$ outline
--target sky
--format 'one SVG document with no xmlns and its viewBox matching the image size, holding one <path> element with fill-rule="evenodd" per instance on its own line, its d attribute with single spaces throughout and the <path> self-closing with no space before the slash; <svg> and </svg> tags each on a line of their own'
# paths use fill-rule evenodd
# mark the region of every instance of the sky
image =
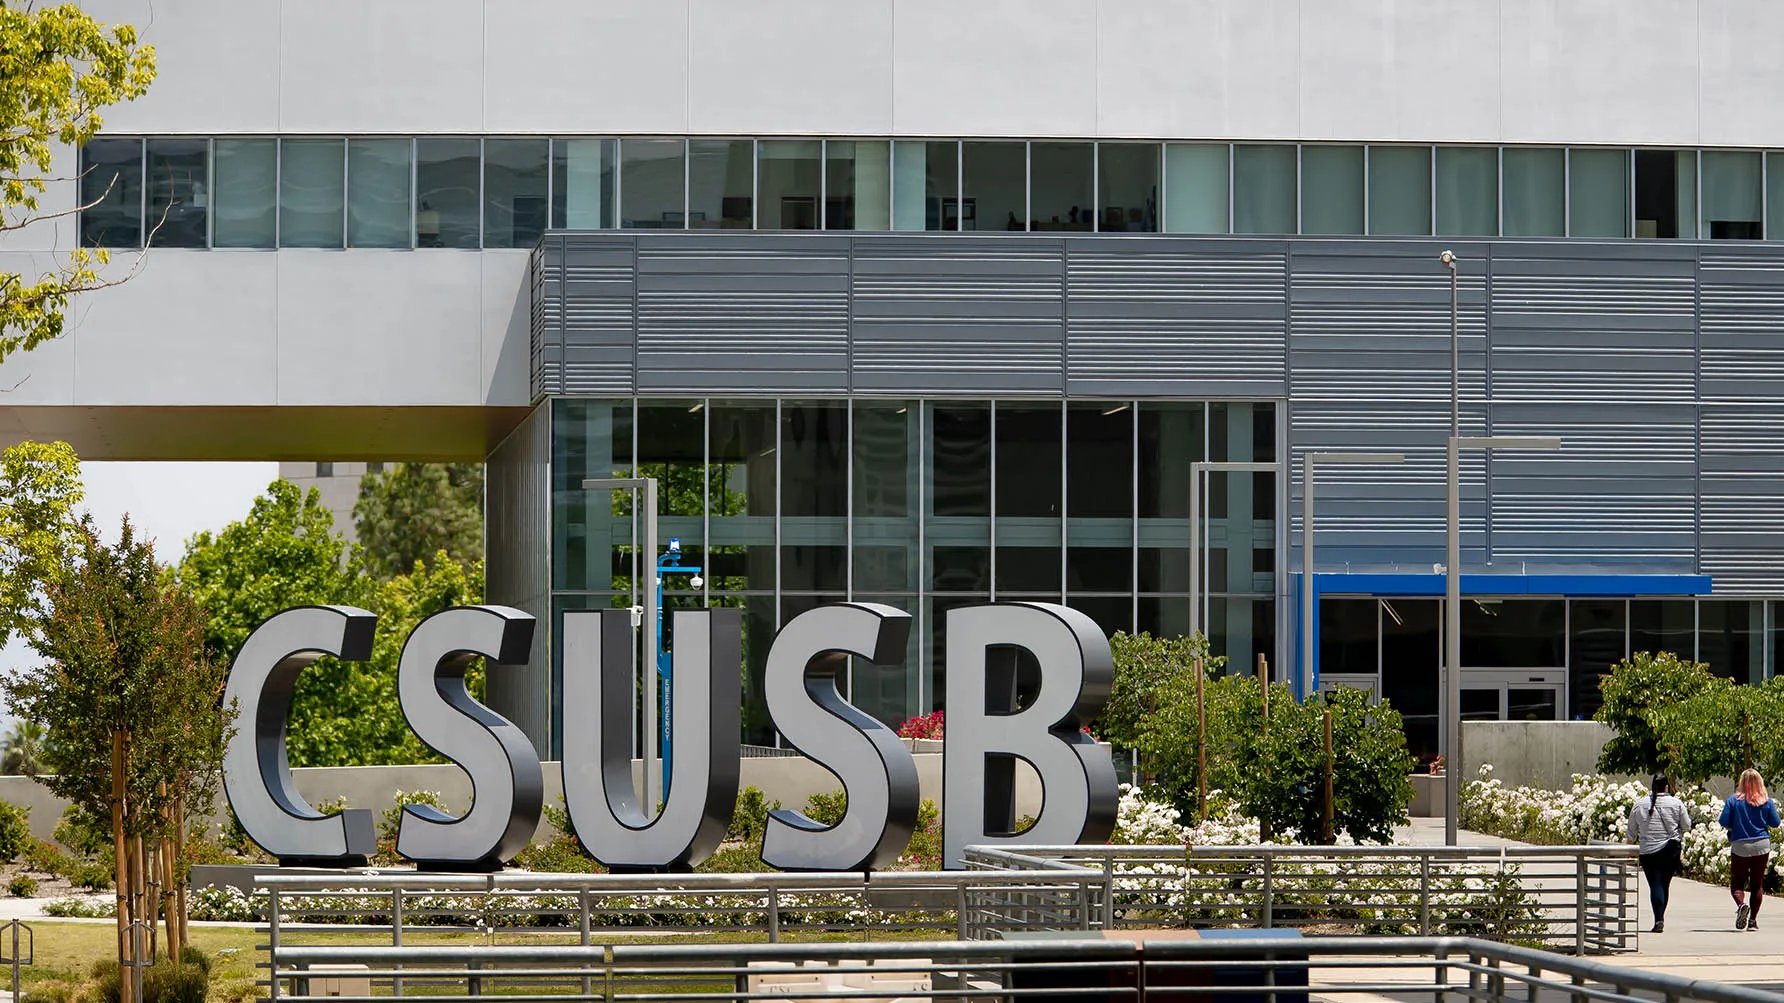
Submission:
<svg viewBox="0 0 1784 1003">
<path fill-rule="evenodd" d="M 177 561 L 183 553 L 186 539 L 203 530 L 216 530 L 247 515 L 253 501 L 279 473 L 277 463 L 163 462 L 82 462 L 82 478 L 86 494 L 84 506 L 108 538 L 115 540 L 122 517 L 127 513 L 140 534 L 154 540 L 156 557 L 164 563 Z M 26 645 L 15 642 L 0 649 L 0 671 L 33 664 L 38 658 Z M 10 726 L 10 715 L 0 706 L 0 733 Z"/>
</svg>

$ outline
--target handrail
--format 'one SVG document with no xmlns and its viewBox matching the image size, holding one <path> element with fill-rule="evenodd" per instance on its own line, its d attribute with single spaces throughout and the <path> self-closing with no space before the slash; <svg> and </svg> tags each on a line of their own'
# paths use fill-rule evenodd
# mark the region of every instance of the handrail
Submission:
<svg viewBox="0 0 1784 1003">
<path fill-rule="evenodd" d="M 1019 872 L 949 870 L 940 871 L 704 873 L 694 874 L 522 873 L 479 875 L 436 874 L 418 871 L 365 873 L 348 871 L 327 875 L 255 874 L 254 887 L 281 892 L 321 892 L 347 894 L 357 891 L 455 891 L 469 893 L 515 891 L 565 891 L 662 892 L 693 891 L 721 893 L 759 891 L 771 888 L 801 891 L 842 891 L 901 886 L 954 887 L 963 884 L 1034 884 L 1036 876 Z M 1102 870 L 1057 864 L 1047 868 L 1046 879 L 1058 883 L 1102 881 Z"/>
</svg>

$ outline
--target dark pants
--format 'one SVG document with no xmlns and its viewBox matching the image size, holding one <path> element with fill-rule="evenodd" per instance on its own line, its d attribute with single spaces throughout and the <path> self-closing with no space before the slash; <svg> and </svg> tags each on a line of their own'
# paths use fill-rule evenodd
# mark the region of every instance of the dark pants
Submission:
<svg viewBox="0 0 1784 1003">
<path fill-rule="evenodd" d="M 1639 861 L 1648 885 L 1655 921 L 1662 921 L 1668 904 L 1670 885 L 1677 871 L 1675 855 L 1664 849 L 1654 853 L 1640 855 Z"/>
<path fill-rule="evenodd" d="M 1738 901 L 1742 890 L 1750 892 L 1750 916 L 1756 919 L 1759 912 L 1764 893 L 1764 882 L 1768 854 L 1758 854 L 1749 856 L 1731 855 L 1731 890 Z"/>
</svg>

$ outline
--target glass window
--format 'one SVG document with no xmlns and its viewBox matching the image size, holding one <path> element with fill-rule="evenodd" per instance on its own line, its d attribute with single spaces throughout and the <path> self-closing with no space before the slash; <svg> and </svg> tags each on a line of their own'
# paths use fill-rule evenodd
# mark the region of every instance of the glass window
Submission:
<svg viewBox="0 0 1784 1003">
<path fill-rule="evenodd" d="M 958 230 L 959 166 L 959 144 L 953 141 L 941 142 L 901 141 L 894 144 L 894 230 Z"/>
<path fill-rule="evenodd" d="M 1695 659 L 1696 602 L 1689 599 L 1677 600 L 1633 600 L 1629 604 L 1630 652 L 1669 652 L 1686 659 Z"/>
<path fill-rule="evenodd" d="M 210 204 L 209 143 L 204 139 L 152 139 L 147 141 L 148 216 L 152 245 L 165 247 L 204 248 L 208 243 L 208 216 Z"/>
<path fill-rule="evenodd" d="M 476 139 L 424 139 L 416 141 L 416 246 L 421 247 L 475 249 L 479 247 L 481 195 L 480 141 Z"/>
<path fill-rule="evenodd" d="M 81 204 L 89 207 L 81 213 L 82 245 L 111 248 L 132 248 L 141 246 L 143 233 L 142 222 L 142 141 L 137 139 L 101 139 L 90 140 L 81 150 Z"/>
<path fill-rule="evenodd" d="M 683 140 L 628 140 L 620 142 L 621 174 L 620 182 L 621 226 L 625 228 L 684 228 L 687 179 L 685 165 L 686 148 Z"/>
<path fill-rule="evenodd" d="M 1233 147 L 1233 233 L 1291 235 L 1297 231 L 1297 174 L 1296 147 L 1284 145 L 1240 145 Z"/>
<path fill-rule="evenodd" d="M 495 248 L 525 248 L 534 246 L 546 227 L 547 219 L 549 143 L 543 139 L 490 139 L 484 141 L 483 158 L 483 246 Z"/>
<path fill-rule="evenodd" d="M 934 590 L 986 596 L 990 588 L 989 557 L 992 467 L 991 462 L 991 415 L 989 405 L 969 403 L 950 403 L 927 406 L 926 495 L 931 515 L 926 521 L 927 575 Z M 932 632 L 938 627 L 937 621 L 931 621 Z"/>
<path fill-rule="evenodd" d="M 1094 592 L 1130 593 L 1134 587 L 1133 523 L 1134 415 L 1130 401 L 1075 402 L 1068 407 L 1066 432 L 1069 481 L 1067 500 L 1067 593 Z M 1119 619 L 1127 621 L 1132 613 L 1124 611 Z"/>
<path fill-rule="evenodd" d="M 1489 147 L 1438 147 L 1435 157 L 1437 218 L 1437 233 L 1441 235 L 1492 236 L 1498 232 L 1498 149 Z"/>
<path fill-rule="evenodd" d="M 1629 151 L 1617 149 L 1570 149 L 1568 153 L 1570 220 L 1569 235 L 1576 237 L 1629 237 Z"/>
<path fill-rule="evenodd" d="M 587 492 L 580 486 L 585 478 L 631 477 L 633 449 L 633 405 L 630 400 L 617 402 L 561 398 L 553 401 L 551 419 L 552 457 L 549 469 L 552 485 L 552 585 L 554 589 L 599 591 L 630 588 L 629 565 L 622 576 L 615 576 L 615 547 L 630 546 L 632 522 L 623 492 Z"/>
<path fill-rule="evenodd" d="M 773 590 L 776 579 L 775 523 L 776 503 L 776 408 L 773 402 L 745 401 L 733 403 L 715 402 L 708 405 L 710 427 L 709 512 L 710 519 L 709 574 L 737 591 Z"/>
<path fill-rule="evenodd" d="M 1058 597 L 1061 579 L 1061 519 L 1063 445 L 1061 408 L 1057 402 L 998 402 L 995 417 L 996 542 L 997 546 L 996 584 L 1000 593 L 1050 594 Z"/>
<path fill-rule="evenodd" d="M 761 229 L 810 230 L 819 228 L 820 169 L 822 144 L 816 140 L 763 140 L 758 145 L 758 186 L 761 198 L 757 224 Z"/>
<path fill-rule="evenodd" d="M 1375 675 L 1379 670 L 1379 600 L 1329 598 L 1318 601 L 1318 670 L 1321 675 Z"/>
<path fill-rule="evenodd" d="M 353 247 L 407 248 L 412 246 L 411 224 L 412 142 L 407 139 L 354 139 L 348 141 L 348 226 L 347 245 Z"/>
<path fill-rule="evenodd" d="M 890 143 L 886 141 L 834 141 L 827 142 L 825 228 L 830 229 L 853 230 L 887 230 L 891 228 L 890 211 L 891 187 L 890 164 Z"/>
<path fill-rule="evenodd" d="M 1027 146 L 1021 142 L 966 142 L 963 149 L 965 198 L 962 225 L 967 230 L 1023 231 L 1027 229 Z"/>
<path fill-rule="evenodd" d="M 1301 232 L 1308 234 L 1360 235 L 1364 233 L 1364 147 L 1358 146 L 1307 145 L 1301 149 Z"/>
<path fill-rule="evenodd" d="M 918 479 L 915 405 L 900 401 L 856 402 L 852 410 L 854 588 L 858 591 L 901 593 L 917 591 L 918 558 L 915 507 Z"/>
<path fill-rule="evenodd" d="M 1765 620 L 1764 602 L 1757 600 L 1718 601 L 1704 600 L 1699 603 L 1698 646 L 1697 660 L 1707 663 L 1712 673 L 1743 683 L 1758 684 L 1764 681 L 1764 654 Z"/>
<path fill-rule="evenodd" d="M 809 516 L 842 518 L 848 515 L 848 408 L 845 402 L 783 403 L 780 447 L 782 516 L 786 518 Z"/>
<path fill-rule="evenodd" d="M 277 139 L 217 139 L 214 144 L 214 198 L 213 246 L 231 248 L 271 248 L 277 245 Z"/>
<path fill-rule="evenodd" d="M 1763 219 L 1764 197 L 1760 154 L 1749 152 L 1704 151 L 1702 155 L 1702 223 L 1699 234 L 1710 239 L 1731 239 L 1758 240 L 1764 237 Z"/>
<path fill-rule="evenodd" d="M 1440 675 L 1442 656 L 1440 601 L 1394 598 L 1381 600 L 1380 626 L 1381 636 L 1382 697 L 1401 713 L 1409 750 L 1424 766 L 1443 750 L 1438 747 Z"/>
<path fill-rule="evenodd" d="M 1191 464 L 1205 458 L 1204 406 L 1200 403 L 1139 402 L 1139 498 L 1139 586 L 1142 592 L 1187 592 L 1189 557 L 1187 546 Z"/>
<path fill-rule="evenodd" d="M 1475 599 L 1464 598 L 1461 605 L 1461 657 L 1464 668 L 1547 668 L 1565 666 L 1566 612 L 1565 601 L 1557 599 L 1521 600 Z"/>
<path fill-rule="evenodd" d="M 1370 146 L 1369 151 L 1369 233 L 1377 235 L 1428 235 L 1432 232 L 1431 194 L 1432 151 L 1430 147 Z"/>
<path fill-rule="evenodd" d="M 284 247 L 313 248 L 341 248 L 344 240 L 344 141 L 339 139 L 287 139 L 280 142 L 280 245 Z"/>
<path fill-rule="evenodd" d="M 1099 143 L 1098 148 L 1099 161 L 1100 211 L 1098 229 L 1107 232 L 1154 232 L 1158 231 L 1160 148 L 1159 144 Z"/>
<path fill-rule="evenodd" d="M 1505 236 L 1530 237 L 1560 237 L 1566 234 L 1566 153 L 1560 148 L 1505 148 L 1503 152 L 1503 191 L 1504 195 L 1503 232 Z"/>
<path fill-rule="evenodd" d="M 1635 154 L 1635 236 L 1639 238 L 1690 239 L 1696 237 L 1696 151 L 1638 150 Z"/>
<path fill-rule="evenodd" d="M 1768 239 L 1784 239 L 1784 153 L 1766 153 L 1765 158 L 1767 230 L 1766 235 Z"/>
<path fill-rule="evenodd" d="M 1570 603 L 1569 624 L 1569 700 L 1570 716 L 1578 721 L 1590 719 L 1602 703 L 1600 680 L 1620 660 L 1625 657 L 1627 604 L 1625 600 L 1578 600 Z"/>
<path fill-rule="evenodd" d="M 755 160 L 754 143 L 750 140 L 689 140 L 688 145 L 688 184 L 689 200 L 688 227 L 696 228 L 750 229 L 754 224 L 753 195 Z"/>
<path fill-rule="evenodd" d="M 1092 230 L 1095 194 L 1093 188 L 1094 165 L 1092 143 L 1035 142 L 1031 144 L 1030 199 L 1034 230 Z"/>
<path fill-rule="evenodd" d="M 558 139 L 552 141 L 552 223 L 554 227 L 573 229 L 607 229 L 613 227 L 615 151 L 615 141 L 608 139 Z"/>
<path fill-rule="evenodd" d="M 1229 232 L 1229 183 L 1231 148 L 1225 144 L 1170 144 L 1165 149 L 1166 195 L 1166 212 L 1165 229 L 1170 232 L 1186 233 L 1224 234 Z"/>
</svg>

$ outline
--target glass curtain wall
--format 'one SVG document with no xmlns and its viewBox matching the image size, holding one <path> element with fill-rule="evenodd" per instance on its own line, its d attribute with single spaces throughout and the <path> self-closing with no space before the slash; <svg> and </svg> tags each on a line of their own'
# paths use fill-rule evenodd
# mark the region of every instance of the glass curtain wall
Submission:
<svg viewBox="0 0 1784 1003">
<path fill-rule="evenodd" d="M 778 626 L 815 605 L 847 600 L 881 602 L 908 611 L 915 620 L 907 660 L 900 668 L 854 663 L 843 687 L 858 708 L 891 724 L 946 705 L 946 615 L 950 609 L 995 600 L 1062 601 L 1088 614 L 1107 632 L 1139 629 L 1176 636 L 1188 631 L 1189 463 L 1209 455 L 1209 436 L 1221 436 L 1216 458 L 1266 461 L 1273 456 L 1275 404 L 1102 401 L 1069 402 L 746 399 L 564 399 L 553 401 L 552 606 L 556 618 L 569 609 L 623 608 L 643 602 L 634 585 L 648 579 L 649 555 L 637 554 L 628 495 L 581 491 L 586 477 L 653 476 L 659 481 L 659 545 L 678 538 L 684 565 L 704 568 L 701 588 L 674 573 L 664 575 L 665 607 L 730 606 L 744 611 L 745 737 L 760 744 L 776 741 L 762 710 L 761 681 L 769 644 Z M 1215 649 L 1248 664 L 1274 637 L 1274 479 L 1244 474 L 1211 486 L 1207 540 L 1222 551 L 1208 601 Z"/>
</svg>

